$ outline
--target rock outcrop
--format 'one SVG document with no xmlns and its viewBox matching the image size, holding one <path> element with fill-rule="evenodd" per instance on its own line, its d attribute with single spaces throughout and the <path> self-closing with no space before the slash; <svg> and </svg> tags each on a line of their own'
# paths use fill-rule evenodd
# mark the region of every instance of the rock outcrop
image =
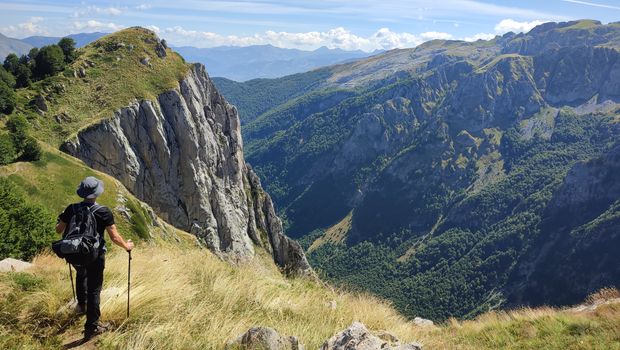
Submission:
<svg viewBox="0 0 620 350">
<path fill-rule="evenodd" d="M 397 337 L 388 333 L 383 332 L 377 336 L 372 334 L 362 323 L 354 322 L 351 326 L 341 332 L 336 334 L 322 345 L 321 350 L 422 350 L 421 345 L 416 343 L 401 344 Z"/>
<path fill-rule="evenodd" d="M 311 275 L 312 271 L 299 244 L 285 236 L 269 195 L 263 191 L 258 178 L 244 160 L 239 120 L 236 108 L 226 102 L 213 85 L 202 65 L 194 65 L 176 89 L 167 91 L 159 95 L 156 101 L 146 100 L 136 101 L 116 112 L 112 117 L 85 128 L 62 146 L 66 152 L 82 160 L 92 168 L 105 172 L 118 179 L 141 200 L 151 205 L 164 220 L 201 238 L 211 250 L 223 258 L 235 262 L 247 261 L 254 256 L 256 246 L 260 246 L 272 253 L 276 263 L 289 273 L 297 275 Z"/>
<path fill-rule="evenodd" d="M 0 272 L 21 272 L 30 268 L 34 265 L 33 264 L 28 262 L 23 261 L 11 258 L 7 258 L 0 261 Z"/>
<path fill-rule="evenodd" d="M 240 336 L 235 340 L 227 344 L 226 349 L 261 350 L 303 350 L 304 348 L 297 338 L 293 336 L 282 336 L 274 329 L 266 327 L 252 327 L 247 332 Z"/>
</svg>

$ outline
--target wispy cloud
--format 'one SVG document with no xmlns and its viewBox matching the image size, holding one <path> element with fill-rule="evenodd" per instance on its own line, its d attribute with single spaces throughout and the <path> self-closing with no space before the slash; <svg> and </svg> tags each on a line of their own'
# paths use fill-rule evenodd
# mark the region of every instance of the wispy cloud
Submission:
<svg viewBox="0 0 620 350">
<path fill-rule="evenodd" d="M 127 10 L 126 8 L 114 7 L 100 7 L 91 5 L 80 9 L 74 12 L 73 17 L 82 17 L 87 16 L 93 14 L 105 15 L 114 16 L 118 16 Z"/>
<path fill-rule="evenodd" d="M 106 32 L 113 31 L 117 31 L 125 28 L 126 26 L 110 22 L 107 23 L 94 20 L 89 20 L 85 22 L 78 22 L 80 21 L 73 22 L 73 28 L 79 31 L 101 31 Z"/>
<path fill-rule="evenodd" d="M 371 51 L 379 49 L 387 49 L 413 47 L 431 39 L 449 39 L 453 37 L 450 33 L 436 32 L 425 32 L 418 35 L 404 32 L 395 32 L 387 28 L 382 28 L 368 36 L 357 35 L 342 27 L 333 28 L 327 31 L 315 31 L 298 33 L 269 31 L 248 36 L 225 35 L 209 32 L 189 30 L 179 26 L 162 29 L 155 26 L 148 27 L 155 31 L 161 36 L 165 37 L 168 41 L 178 46 L 183 45 L 189 45 L 201 47 L 211 47 L 227 45 L 238 46 L 260 45 L 269 44 L 279 47 L 305 49 L 315 49 L 322 46 L 347 50 L 358 50 Z"/>
<path fill-rule="evenodd" d="M 562 0 L 560 1 L 571 3 L 596 7 L 609 9 L 620 10 L 620 6 L 616 6 L 605 4 L 576 0 Z"/>
<path fill-rule="evenodd" d="M 281 0 L 259 1 L 219 0 L 212 1 L 184 0 L 166 3 L 160 7 L 170 10 L 183 10 L 202 11 L 212 13 L 225 13 L 266 15 L 322 15 L 352 17 L 363 15 L 369 20 L 384 19 L 388 18 L 392 20 L 404 19 L 433 20 L 449 15 L 496 16 L 510 16 L 525 19 L 535 19 L 539 18 L 564 20 L 566 16 L 532 9 L 513 6 L 507 6 L 472 0 L 419 0 L 415 1 L 407 0 L 391 0 L 387 1 L 365 0 L 349 0 L 313 1 L 308 0 L 288 1 Z"/>
<path fill-rule="evenodd" d="M 135 9 L 140 11 L 147 10 L 152 8 L 152 5 L 150 4 L 140 4 L 136 6 L 135 5 Z"/>
<path fill-rule="evenodd" d="M 34 16 L 36 17 L 31 17 L 28 21 L 15 25 L 11 25 L 4 27 L 0 28 L 0 31 L 4 34 L 11 37 L 22 38 L 35 35 L 48 35 L 49 31 L 42 26 L 41 22 L 43 22 L 44 18 L 39 16 Z"/>
<path fill-rule="evenodd" d="M 497 24 L 494 28 L 497 33 L 501 34 L 509 32 L 517 32 L 515 33 L 523 32 L 527 32 L 534 28 L 534 27 L 544 23 L 544 21 L 540 20 L 536 20 L 528 22 L 526 21 L 522 22 L 516 21 L 512 19 L 504 19 Z"/>
<path fill-rule="evenodd" d="M 463 40 L 467 41 L 488 40 L 493 39 L 495 36 L 504 34 L 508 32 L 513 32 L 517 33 L 524 32 L 528 32 L 536 26 L 545 23 L 545 21 L 539 20 L 528 21 L 524 21 L 520 22 L 512 19 L 504 19 L 497 23 L 494 28 L 495 32 L 493 33 L 478 33 L 474 35 L 463 38 Z"/>
</svg>

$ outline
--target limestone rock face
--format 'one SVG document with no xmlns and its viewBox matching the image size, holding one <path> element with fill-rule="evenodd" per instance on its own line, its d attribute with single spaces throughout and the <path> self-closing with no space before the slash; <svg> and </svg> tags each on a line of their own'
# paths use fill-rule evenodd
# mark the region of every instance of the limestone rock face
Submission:
<svg viewBox="0 0 620 350">
<path fill-rule="evenodd" d="M 303 350 L 304 348 L 297 338 L 293 336 L 281 336 L 278 332 L 271 328 L 265 327 L 251 327 L 248 331 L 232 342 L 227 345 L 226 349 L 263 350 Z"/>
<path fill-rule="evenodd" d="M 377 336 L 372 334 L 362 323 L 354 322 L 351 326 L 341 332 L 336 334 L 322 345 L 321 350 L 404 350 L 421 350 L 422 346 L 416 343 L 405 344 L 401 344 L 397 338 L 390 334 L 383 332 Z"/>
<path fill-rule="evenodd" d="M 283 234 L 281 222 L 276 215 L 270 198 L 263 190 L 258 178 L 244 160 L 239 120 L 236 108 L 226 102 L 215 88 L 202 65 L 194 65 L 185 78 L 179 82 L 179 88 L 167 91 L 159 95 L 156 101 L 136 101 L 116 112 L 112 118 L 104 120 L 79 132 L 77 136 L 63 145 L 65 151 L 82 160 L 92 168 L 108 173 L 120 181 L 141 200 L 151 205 L 160 217 L 173 225 L 196 235 L 204 241 L 211 250 L 225 259 L 235 262 L 247 261 L 253 257 L 255 246 L 260 246 L 273 254 L 275 262 L 292 274 L 309 275 L 312 271 L 300 246 Z"/>
</svg>

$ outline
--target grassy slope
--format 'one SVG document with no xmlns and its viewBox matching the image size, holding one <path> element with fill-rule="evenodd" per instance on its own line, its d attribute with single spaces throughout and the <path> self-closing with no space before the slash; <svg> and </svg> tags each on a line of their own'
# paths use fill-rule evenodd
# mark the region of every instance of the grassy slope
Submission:
<svg viewBox="0 0 620 350">
<path fill-rule="evenodd" d="M 163 243 L 141 247 L 135 251 L 132 266 L 131 318 L 125 320 L 127 257 L 119 252 L 108 256 L 102 304 L 102 318 L 118 326 L 115 331 L 101 336 L 98 341 L 101 348 L 162 349 L 219 349 L 250 327 L 256 325 L 271 326 L 283 334 L 298 336 L 307 349 L 317 349 L 321 343 L 357 319 L 373 330 L 387 329 L 404 341 L 418 340 L 428 349 L 521 349 L 526 348 L 549 349 L 565 348 L 576 349 L 620 349 L 620 303 L 604 305 L 593 311 L 577 312 L 544 308 L 485 314 L 472 321 L 459 322 L 452 320 L 438 327 L 425 328 L 415 326 L 399 315 L 387 304 L 367 295 L 336 291 L 306 280 L 289 280 L 282 277 L 265 256 L 248 265 L 235 267 L 221 261 L 206 250 Z M 35 268 L 29 273 L 0 274 L 0 320 L 0 348 L 56 348 L 66 340 L 66 334 L 78 334 L 82 321 L 56 311 L 69 301 L 71 293 L 65 265 L 56 258 L 43 254 L 35 260 Z M 329 306 L 331 301 L 336 301 L 336 310 Z"/>
<path fill-rule="evenodd" d="M 159 58 L 154 50 L 158 39 L 153 32 L 140 28 L 130 28 L 104 37 L 79 50 L 80 56 L 63 74 L 35 83 L 31 88 L 18 90 L 18 107 L 14 113 L 23 113 L 29 116 L 37 132 L 37 137 L 44 142 L 57 146 L 80 129 L 103 118 L 111 117 L 115 111 L 137 99 L 155 99 L 162 92 L 178 86 L 178 81 L 184 77 L 189 67 L 180 56 L 168 48 L 166 58 Z M 45 96 L 49 110 L 42 117 L 35 113 L 33 108 L 27 105 L 38 94 Z M 84 78 L 74 77 L 72 72 L 84 69 L 86 74 Z M 61 123 L 57 122 L 54 117 L 62 113 L 67 115 Z M 139 63 L 145 56 L 150 58 L 150 66 Z"/>
<path fill-rule="evenodd" d="M 189 235 L 175 229 L 159 220 L 157 223 L 162 227 L 154 226 L 154 222 L 148 213 L 148 206 L 140 202 L 124 187 L 115 179 L 105 174 L 89 168 L 82 162 L 49 147 L 45 147 L 41 161 L 32 162 L 20 162 L 0 167 L 0 176 L 7 177 L 25 192 L 29 199 L 43 205 L 52 213 L 59 213 L 69 204 L 81 200 L 75 193 L 76 187 L 82 179 L 88 176 L 95 176 L 104 182 L 105 193 L 98 199 L 98 202 L 111 208 L 114 212 L 117 226 L 124 237 L 136 240 L 165 239 L 182 237 L 187 238 Z M 121 212 L 121 208 L 127 208 L 131 214 L 131 219 L 126 218 Z"/>
</svg>

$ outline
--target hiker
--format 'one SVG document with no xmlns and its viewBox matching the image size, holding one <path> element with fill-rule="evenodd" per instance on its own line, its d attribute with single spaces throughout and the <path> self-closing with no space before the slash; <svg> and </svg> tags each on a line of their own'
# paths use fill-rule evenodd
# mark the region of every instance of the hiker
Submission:
<svg viewBox="0 0 620 350">
<path fill-rule="evenodd" d="M 99 242 L 94 245 L 98 249 L 95 260 L 83 266 L 73 264 L 77 272 L 76 279 L 77 311 L 80 315 L 86 313 L 86 321 L 84 327 L 84 339 L 87 340 L 107 330 L 107 327 L 99 322 L 100 314 L 100 294 L 102 289 L 106 247 L 105 246 L 104 231 L 107 231 L 110 238 L 115 244 L 129 252 L 135 247 L 130 240 L 126 241 L 121 237 L 116 228 L 113 214 L 110 209 L 96 203 L 96 198 L 104 192 L 104 185 L 102 181 L 92 176 L 84 179 L 77 188 L 77 195 L 83 198 L 82 202 L 69 205 L 58 217 L 56 228 L 56 233 L 63 233 L 63 239 L 67 232 L 68 226 L 74 215 L 87 207 L 95 219 Z"/>
</svg>

